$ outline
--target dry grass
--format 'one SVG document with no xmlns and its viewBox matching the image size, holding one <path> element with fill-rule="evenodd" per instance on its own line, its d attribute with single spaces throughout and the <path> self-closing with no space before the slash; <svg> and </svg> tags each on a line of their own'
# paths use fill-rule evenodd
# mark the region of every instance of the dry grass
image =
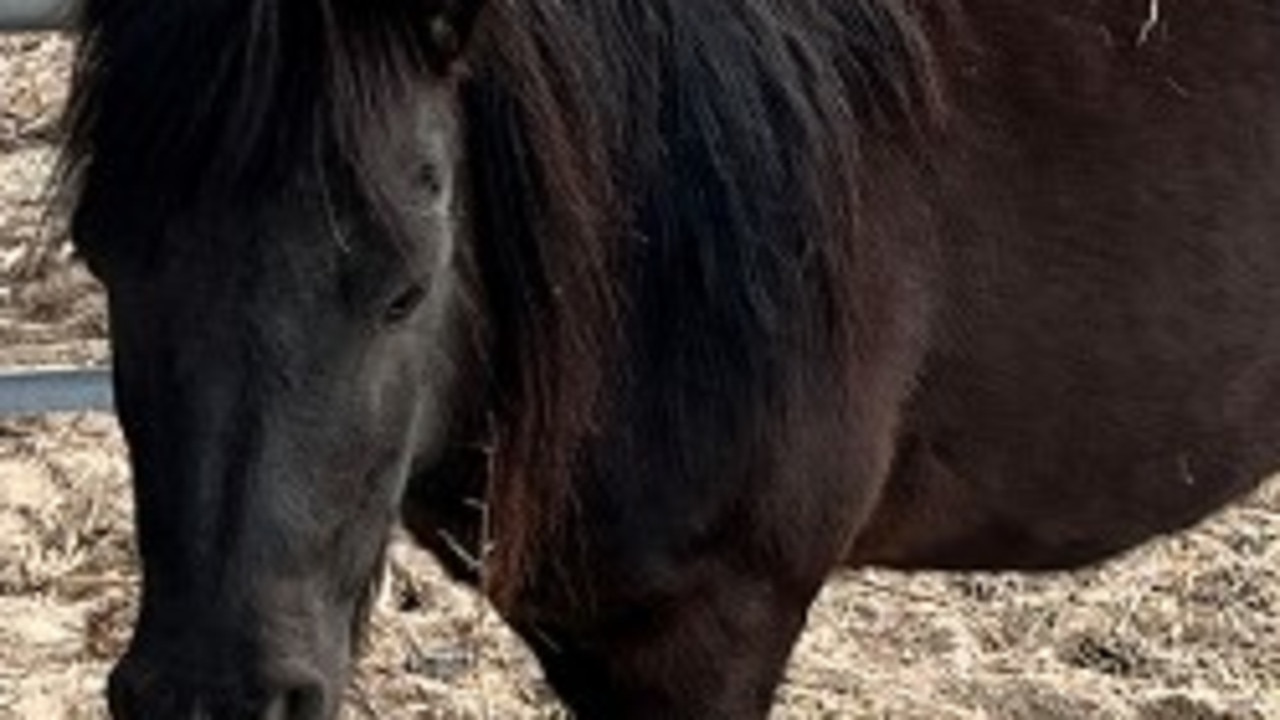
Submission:
<svg viewBox="0 0 1280 720">
<path fill-rule="evenodd" d="M 1280 718 L 1280 481 L 1190 534 L 1162 541 L 1103 568 L 1062 576 L 856 574 L 835 580 L 814 609 L 775 714 L 783 718 L 845 718 L 1047 720 L 1187 720 Z M 109 417 L 92 415 L 0 424 L 0 720 L 73 720 L 102 717 L 101 686 L 109 663 L 123 647 L 135 606 L 126 463 L 118 434 Z M 347 704 L 350 718 L 493 718 L 557 716 L 560 712 L 527 654 L 475 596 L 444 581 L 431 560 L 404 543 L 397 544 L 372 624 L 371 645 Z M 91 284 L 60 250 L 48 251 L 40 245 L 41 185 L 50 165 L 48 143 L 66 62 L 66 45 L 47 38 L 0 38 L 0 364 L 94 360 L 103 357 L 101 304 Z"/>
</svg>

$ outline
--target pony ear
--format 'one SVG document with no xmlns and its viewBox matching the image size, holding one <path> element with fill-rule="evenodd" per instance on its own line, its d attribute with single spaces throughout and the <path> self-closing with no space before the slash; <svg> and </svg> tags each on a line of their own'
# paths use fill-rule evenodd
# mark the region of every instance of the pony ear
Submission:
<svg viewBox="0 0 1280 720">
<path fill-rule="evenodd" d="M 431 56 L 434 63 L 441 67 L 445 67 L 453 63 L 464 53 L 477 18 L 486 4 L 485 0 L 431 0 L 428 33 L 428 40 Z"/>
</svg>

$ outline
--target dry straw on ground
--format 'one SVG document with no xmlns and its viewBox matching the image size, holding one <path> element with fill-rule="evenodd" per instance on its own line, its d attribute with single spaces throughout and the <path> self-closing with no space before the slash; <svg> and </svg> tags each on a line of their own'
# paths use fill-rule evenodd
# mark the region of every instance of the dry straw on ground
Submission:
<svg viewBox="0 0 1280 720">
<path fill-rule="evenodd" d="M 1280 481 L 1189 534 L 1160 541 L 1100 569 L 1050 576 L 859 573 L 835 579 L 814 609 L 781 696 L 777 717 L 1040 720 L 1187 720 L 1280 718 Z M 0 423 L 0 720 L 73 720 L 103 717 L 101 690 L 105 670 L 124 645 L 136 602 L 126 464 L 118 434 L 109 416 L 91 415 Z M 395 549 L 372 624 L 371 641 L 345 711 L 350 719 L 554 717 L 560 713 L 528 656 L 476 596 L 446 582 L 426 555 L 400 542 Z M 99 296 L 63 252 L 40 249 L 41 182 L 50 167 L 49 141 L 66 65 L 66 46 L 55 38 L 0 38 L 0 364 L 102 359 L 102 314 Z"/>
</svg>

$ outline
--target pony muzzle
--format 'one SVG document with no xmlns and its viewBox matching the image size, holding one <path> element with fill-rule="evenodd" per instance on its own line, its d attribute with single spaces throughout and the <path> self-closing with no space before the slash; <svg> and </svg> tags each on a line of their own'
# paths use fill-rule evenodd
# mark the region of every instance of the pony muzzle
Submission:
<svg viewBox="0 0 1280 720">
<path fill-rule="evenodd" d="M 340 695 L 339 688 L 322 673 L 293 663 L 285 672 L 268 666 L 253 672 L 231 670 L 227 680 L 211 681 L 212 674 L 186 670 L 171 663 L 130 652 L 118 663 L 111 673 L 108 684 L 108 700 L 111 718 L 115 720 L 326 720 L 335 716 Z"/>
</svg>

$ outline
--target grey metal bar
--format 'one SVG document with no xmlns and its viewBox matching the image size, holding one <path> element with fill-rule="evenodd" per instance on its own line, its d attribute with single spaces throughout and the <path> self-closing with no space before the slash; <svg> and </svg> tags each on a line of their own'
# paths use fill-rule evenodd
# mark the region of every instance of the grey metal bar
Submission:
<svg viewBox="0 0 1280 720">
<path fill-rule="evenodd" d="M 26 371 L 11 370 L 0 372 L 0 416 L 30 415 L 59 412 L 74 412 L 94 410 L 108 411 L 114 409 L 110 370 L 103 368 L 87 369 L 32 370 Z"/>
<path fill-rule="evenodd" d="M 67 29 L 73 19 L 77 0 L 0 0 L 0 31 L 42 31 Z"/>
</svg>

